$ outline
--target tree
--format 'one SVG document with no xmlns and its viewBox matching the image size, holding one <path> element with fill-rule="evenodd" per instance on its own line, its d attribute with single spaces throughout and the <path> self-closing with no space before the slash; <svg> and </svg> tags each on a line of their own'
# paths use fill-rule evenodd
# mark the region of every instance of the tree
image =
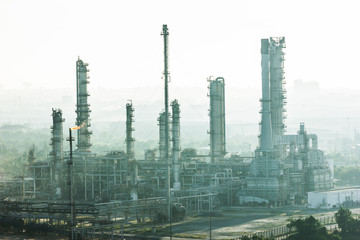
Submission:
<svg viewBox="0 0 360 240">
<path fill-rule="evenodd" d="M 319 221 L 314 218 L 313 216 L 310 216 L 304 219 L 291 220 L 289 224 L 288 223 L 288 228 L 295 228 L 296 232 L 288 237 L 286 238 L 289 240 L 332 240 L 341 239 L 339 235 L 333 234 L 328 234 L 328 233 L 325 227 L 321 225 Z"/>
<path fill-rule="evenodd" d="M 360 221 L 353 218 L 351 215 L 352 214 L 350 210 L 340 207 L 340 208 L 336 214 L 335 212 L 335 219 L 338 225 L 344 233 L 345 232 L 350 232 L 359 231 L 360 229 Z"/>
</svg>

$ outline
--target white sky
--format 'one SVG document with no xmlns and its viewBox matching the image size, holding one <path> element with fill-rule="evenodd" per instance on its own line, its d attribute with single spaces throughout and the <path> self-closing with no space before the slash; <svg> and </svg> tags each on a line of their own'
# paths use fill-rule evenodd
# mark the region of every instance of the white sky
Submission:
<svg viewBox="0 0 360 240">
<path fill-rule="evenodd" d="M 299 78 L 305 81 L 318 81 L 323 88 L 343 88 L 360 89 L 359 73 L 360 37 L 360 1 L 316 1 L 312 0 L 290 1 L 251 0 L 247 1 L 234 0 L 222 1 L 198 0 L 164 1 L 147 0 L 137 1 L 96 1 L 0 0 L 0 89 L 31 87 L 32 88 L 75 88 L 75 64 L 78 55 L 89 64 L 92 88 L 122 88 L 155 85 L 163 86 L 161 75 L 163 70 L 162 39 L 160 35 L 163 24 L 168 24 L 170 35 L 170 56 L 171 88 L 188 85 L 206 88 L 206 78 L 211 75 L 224 77 L 227 87 L 260 88 L 261 79 L 260 64 L 260 39 L 272 36 L 285 36 L 287 44 L 285 68 L 287 83 Z"/>
</svg>

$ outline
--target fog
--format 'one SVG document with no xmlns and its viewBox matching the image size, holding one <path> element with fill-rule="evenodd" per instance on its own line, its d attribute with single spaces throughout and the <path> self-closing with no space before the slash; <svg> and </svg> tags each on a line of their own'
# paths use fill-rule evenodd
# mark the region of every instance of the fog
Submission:
<svg viewBox="0 0 360 240">
<path fill-rule="evenodd" d="M 294 1 L 226 1 L 183 1 L 170 4 L 166 1 L 108 1 L 104 3 L 92 1 L 0 1 L 0 30 L 2 34 L 0 41 L 0 125 L 22 125 L 48 133 L 46 142 L 50 140 L 51 108 L 62 108 L 65 121 L 64 129 L 75 125 L 75 61 L 79 57 L 89 64 L 91 78 L 89 86 L 94 149 L 124 148 L 125 128 L 125 104 L 131 99 L 135 108 L 135 137 L 139 144 L 150 141 L 145 147 L 157 147 L 158 135 L 157 118 L 163 107 L 163 78 L 162 39 L 160 35 L 162 24 L 168 24 L 170 35 L 170 70 L 171 80 L 169 84 L 170 100 L 179 99 L 181 111 L 181 136 L 182 146 L 208 147 L 208 116 L 207 77 L 225 77 L 227 138 L 228 151 L 240 152 L 249 147 L 253 150 L 257 145 L 257 137 L 259 133 L 261 85 L 260 52 L 260 39 L 272 36 L 285 36 L 287 45 L 285 66 L 287 97 L 287 128 L 289 133 L 296 132 L 300 122 L 305 122 L 308 132 L 319 134 L 319 146 L 325 150 L 333 149 L 334 139 L 353 138 L 360 121 L 358 106 L 360 98 L 357 68 L 359 64 L 357 42 L 359 38 L 358 27 L 357 1 Z"/>
</svg>

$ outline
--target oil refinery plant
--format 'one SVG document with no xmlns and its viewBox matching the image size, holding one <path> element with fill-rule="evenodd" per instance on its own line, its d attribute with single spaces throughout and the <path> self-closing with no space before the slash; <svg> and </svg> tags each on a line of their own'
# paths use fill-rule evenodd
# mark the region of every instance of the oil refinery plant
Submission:
<svg viewBox="0 0 360 240">
<path fill-rule="evenodd" d="M 323 151 L 319 150 L 317 135 L 307 132 L 304 123 L 300 123 L 298 133 L 286 134 L 286 96 L 284 71 L 285 37 L 273 37 L 261 40 L 261 77 L 262 81 L 261 114 L 259 145 L 253 155 L 244 157 L 226 152 L 225 81 L 223 77 L 209 78 L 209 138 L 210 150 L 208 155 L 199 155 L 196 149 L 181 149 L 181 98 L 169 101 L 168 80 L 170 73 L 168 67 L 168 48 L 169 34 L 167 25 L 163 25 L 162 34 L 164 46 L 164 106 L 159 106 L 158 128 L 159 140 L 157 150 L 150 149 L 146 151 L 143 158 L 135 155 L 134 147 L 133 124 L 136 119 L 135 105 L 132 101 L 126 102 L 126 151 L 113 151 L 103 154 L 94 153 L 91 149 L 91 112 L 88 98 L 89 66 L 79 58 L 76 62 L 76 114 L 75 127 L 67 130 L 63 128 L 64 121 L 61 109 L 52 109 L 51 143 L 52 149 L 48 158 L 42 161 L 34 161 L 34 151 L 30 151 L 28 164 L 24 167 L 24 178 L 18 181 L 12 179 L 1 185 L 3 197 L 12 200 L 0 202 L 1 212 L 7 214 L 16 213 L 20 216 L 33 219 L 44 218 L 52 219 L 52 222 L 69 221 L 72 227 L 80 226 L 82 222 L 115 221 L 121 217 L 125 219 L 134 218 L 139 220 L 163 218 L 167 220 L 171 217 L 173 221 L 182 220 L 185 214 L 206 211 L 217 206 L 252 205 L 282 206 L 293 204 L 306 204 L 308 192 L 332 189 L 334 187 L 332 173 Z"/>
</svg>

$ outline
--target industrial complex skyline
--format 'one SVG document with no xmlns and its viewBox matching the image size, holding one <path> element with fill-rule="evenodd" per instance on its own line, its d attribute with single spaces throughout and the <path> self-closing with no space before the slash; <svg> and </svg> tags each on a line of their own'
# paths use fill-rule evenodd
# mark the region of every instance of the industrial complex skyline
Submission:
<svg viewBox="0 0 360 240">
<path fill-rule="evenodd" d="M 7 234 L 24 234 L 51 233 L 55 236 L 68 236 L 70 240 L 122 236 L 141 240 L 150 236 L 170 236 L 188 232 L 184 224 L 193 221 L 194 233 L 207 232 L 204 239 L 228 239 L 242 235 L 282 237 L 293 234 L 292 224 L 265 232 L 236 230 L 233 235 L 228 227 L 236 227 L 237 212 L 225 223 L 226 214 L 242 211 L 244 220 L 252 225 L 252 211 L 258 208 L 259 219 L 278 217 L 273 210 L 286 210 L 291 220 L 295 212 L 313 211 L 360 205 L 360 189 L 353 182 L 338 178 L 340 172 L 356 166 L 359 173 L 360 135 L 355 129 L 360 127 L 360 112 L 356 111 L 360 97 L 357 70 L 359 49 L 355 48 L 357 33 L 351 29 L 358 17 L 355 11 L 356 1 L 347 1 L 341 6 L 338 1 L 301 2 L 271 1 L 221 1 L 174 2 L 156 1 L 149 3 L 143 0 L 129 3 L 112 1 L 103 3 L 79 1 L 73 4 L 69 1 L 48 2 L 40 0 L 30 3 L 21 0 L 0 2 L 0 29 L 5 37 L 0 40 L 0 90 L 0 150 L 1 155 L 0 198 L 0 227 Z M 201 227 L 197 220 L 205 220 L 206 228 Z M 225 220 L 220 227 L 218 216 Z"/>
</svg>

